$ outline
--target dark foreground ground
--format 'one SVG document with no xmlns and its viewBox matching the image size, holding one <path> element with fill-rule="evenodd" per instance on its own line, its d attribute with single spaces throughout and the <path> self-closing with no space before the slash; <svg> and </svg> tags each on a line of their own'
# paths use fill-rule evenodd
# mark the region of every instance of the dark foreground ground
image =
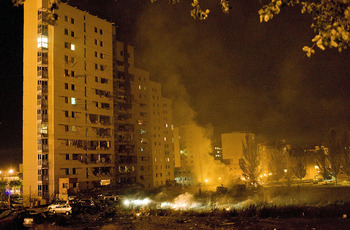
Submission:
<svg viewBox="0 0 350 230">
<path fill-rule="evenodd" d="M 203 216 L 198 215 L 194 216 L 151 216 L 135 218 L 128 216 L 121 216 L 117 218 L 109 219 L 102 222 L 98 221 L 94 223 L 85 223 L 75 224 L 72 226 L 56 226 L 53 224 L 44 224 L 33 228 L 39 230 L 50 229 L 92 229 L 113 230 L 111 229 L 124 230 L 134 229 L 145 230 L 170 229 L 186 230 L 189 229 L 326 229 L 350 229 L 350 219 L 334 218 L 265 218 L 265 219 L 254 217 L 236 217 L 230 218 L 218 216 Z"/>
</svg>

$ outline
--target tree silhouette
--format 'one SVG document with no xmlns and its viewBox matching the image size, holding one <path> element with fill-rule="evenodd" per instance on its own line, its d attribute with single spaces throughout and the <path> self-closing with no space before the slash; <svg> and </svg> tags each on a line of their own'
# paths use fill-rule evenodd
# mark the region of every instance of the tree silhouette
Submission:
<svg viewBox="0 0 350 230">
<path fill-rule="evenodd" d="M 257 144 L 255 142 L 254 135 L 250 134 L 246 134 L 245 138 L 245 142 L 246 143 L 242 142 L 243 159 L 242 157 L 239 161 L 240 168 L 241 168 L 243 172 L 243 176 L 247 179 L 249 185 L 252 185 L 256 187 L 258 186 L 258 177 L 261 172 L 260 165 L 260 155 L 259 153 Z"/>
<path fill-rule="evenodd" d="M 296 148 L 292 148 L 290 152 L 290 156 L 292 172 L 293 172 L 295 176 L 301 180 L 306 176 L 306 172 L 307 158 L 305 153 L 303 149 L 299 147 L 294 147 Z"/>
</svg>

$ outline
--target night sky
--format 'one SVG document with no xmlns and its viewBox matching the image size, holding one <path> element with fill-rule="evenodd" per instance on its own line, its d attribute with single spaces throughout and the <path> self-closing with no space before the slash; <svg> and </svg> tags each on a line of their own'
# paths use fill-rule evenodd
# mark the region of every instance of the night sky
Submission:
<svg viewBox="0 0 350 230">
<path fill-rule="evenodd" d="M 218 139 L 220 133 L 236 131 L 250 131 L 267 140 L 286 139 L 288 143 L 309 146 L 321 143 L 331 127 L 339 130 L 348 130 L 350 106 L 350 85 L 349 50 L 339 53 L 335 50 L 322 51 L 317 48 L 314 56 L 308 59 L 302 50 L 303 45 L 310 45 L 314 34 L 310 27 L 311 21 L 310 16 L 301 14 L 298 7 L 282 9 L 281 13 L 268 23 L 260 23 L 258 12 L 260 5 L 258 0 L 231 0 L 232 9 L 229 14 L 222 13 L 218 1 L 202 0 L 202 7 L 211 9 L 208 20 L 202 21 L 194 20 L 190 15 L 190 0 L 182 0 L 179 4 L 173 5 L 167 0 L 159 0 L 152 5 L 149 0 L 69 0 L 70 4 L 116 23 L 118 39 L 134 46 L 137 66 L 150 72 L 151 79 L 163 83 L 164 95 L 173 98 L 176 111 L 174 121 L 175 125 L 185 124 L 188 116 L 200 124 L 214 129 L 214 139 Z M 1 0 L 0 7 L 1 38 L 0 131 L 0 165 L 10 162 L 16 164 L 21 160 L 22 110 L 22 49 L 23 9 L 11 7 L 11 0 Z"/>
</svg>

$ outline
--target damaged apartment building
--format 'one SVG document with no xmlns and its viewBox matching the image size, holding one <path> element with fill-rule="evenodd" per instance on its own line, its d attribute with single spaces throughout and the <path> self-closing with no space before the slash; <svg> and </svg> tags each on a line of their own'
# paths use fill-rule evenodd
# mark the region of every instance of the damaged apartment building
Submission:
<svg viewBox="0 0 350 230">
<path fill-rule="evenodd" d="M 23 85 L 23 190 L 24 204 L 28 206 L 39 202 L 44 205 L 54 199 L 65 199 L 70 194 L 109 184 L 140 184 L 147 188 L 154 188 L 173 180 L 174 175 L 171 115 L 171 100 L 162 97 L 160 84 L 150 81 L 148 73 L 134 67 L 133 48 L 116 41 L 116 29 L 112 23 L 71 6 L 51 0 L 25 0 L 24 7 L 23 72 L 24 76 Z"/>
</svg>

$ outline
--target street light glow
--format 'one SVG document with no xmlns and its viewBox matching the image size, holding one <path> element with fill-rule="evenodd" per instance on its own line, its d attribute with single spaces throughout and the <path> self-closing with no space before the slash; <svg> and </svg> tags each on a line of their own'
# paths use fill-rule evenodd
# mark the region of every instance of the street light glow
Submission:
<svg viewBox="0 0 350 230">
<path fill-rule="evenodd" d="M 12 169 L 10 169 L 9 172 L 11 174 L 15 171 Z"/>
</svg>

